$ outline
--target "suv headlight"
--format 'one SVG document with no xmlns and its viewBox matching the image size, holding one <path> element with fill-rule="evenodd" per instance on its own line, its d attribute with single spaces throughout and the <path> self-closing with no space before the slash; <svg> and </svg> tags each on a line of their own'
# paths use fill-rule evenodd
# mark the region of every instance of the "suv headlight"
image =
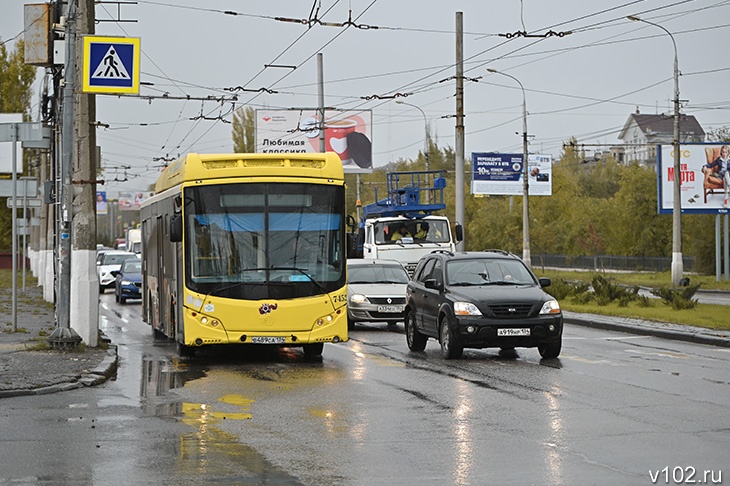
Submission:
<svg viewBox="0 0 730 486">
<path fill-rule="evenodd" d="M 454 313 L 457 315 L 462 315 L 481 316 L 482 314 L 478 308 L 473 303 L 469 302 L 454 302 Z"/>
<path fill-rule="evenodd" d="M 540 311 L 540 315 L 547 314 L 556 314 L 561 312 L 558 301 L 556 300 L 550 300 L 545 302 L 542 307 Z"/>
<path fill-rule="evenodd" d="M 353 303 L 362 304 L 369 303 L 369 301 L 365 295 L 359 294 L 353 294 L 349 300 Z"/>
</svg>

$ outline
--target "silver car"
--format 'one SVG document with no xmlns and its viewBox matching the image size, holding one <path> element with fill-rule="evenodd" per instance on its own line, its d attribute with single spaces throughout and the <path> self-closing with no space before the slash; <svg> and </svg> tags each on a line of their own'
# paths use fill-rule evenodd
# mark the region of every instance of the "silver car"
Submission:
<svg viewBox="0 0 730 486">
<path fill-rule="evenodd" d="M 409 278 L 405 269 L 400 262 L 392 260 L 352 259 L 347 261 L 348 281 L 348 328 L 353 329 L 356 322 L 387 322 L 390 326 L 399 321 L 403 321 L 404 313 L 406 289 Z"/>
</svg>

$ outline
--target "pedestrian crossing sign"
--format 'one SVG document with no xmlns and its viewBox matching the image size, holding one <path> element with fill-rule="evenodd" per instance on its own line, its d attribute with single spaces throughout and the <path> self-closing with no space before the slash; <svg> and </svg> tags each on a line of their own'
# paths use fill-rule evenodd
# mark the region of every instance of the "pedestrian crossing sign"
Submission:
<svg viewBox="0 0 730 486">
<path fill-rule="evenodd" d="M 82 91 L 88 93 L 139 94 L 140 38 L 84 36 L 83 84 Z"/>
</svg>

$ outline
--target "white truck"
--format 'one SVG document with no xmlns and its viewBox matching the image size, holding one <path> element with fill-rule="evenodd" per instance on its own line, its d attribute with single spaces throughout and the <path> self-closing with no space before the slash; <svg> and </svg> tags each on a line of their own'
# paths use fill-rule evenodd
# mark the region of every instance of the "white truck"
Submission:
<svg viewBox="0 0 730 486">
<path fill-rule="evenodd" d="M 421 171 L 419 172 L 391 172 L 386 174 L 387 180 L 388 197 L 363 208 L 363 217 L 356 232 L 351 232 L 349 257 L 372 259 L 389 259 L 401 262 L 411 276 L 420 258 L 436 249 L 455 251 L 455 240 L 452 236 L 451 226 L 447 216 L 432 214 L 444 209 L 443 192 L 446 182 L 441 171 Z M 461 241 L 461 226 L 455 227 L 456 241 Z M 353 219 L 350 224 L 353 231 L 355 224 Z"/>
<path fill-rule="evenodd" d="M 128 229 L 126 237 L 126 251 L 133 252 L 137 254 L 141 254 L 141 229 Z"/>
</svg>

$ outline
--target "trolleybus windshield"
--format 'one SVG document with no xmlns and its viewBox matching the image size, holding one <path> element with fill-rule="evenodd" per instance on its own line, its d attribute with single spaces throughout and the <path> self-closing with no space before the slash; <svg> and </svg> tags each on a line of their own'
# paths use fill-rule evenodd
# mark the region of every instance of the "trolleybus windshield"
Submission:
<svg viewBox="0 0 730 486">
<path fill-rule="evenodd" d="M 202 293 L 240 299 L 291 298 L 322 294 L 341 288 L 345 281 L 344 248 L 342 238 L 344 222 L 340 214 L 345 201 L 343 187 L 295 183 L 241 183 L 189 187 L 184 189 L 185 213 L 186 284 L 189 289 Z"/>
</svg>

